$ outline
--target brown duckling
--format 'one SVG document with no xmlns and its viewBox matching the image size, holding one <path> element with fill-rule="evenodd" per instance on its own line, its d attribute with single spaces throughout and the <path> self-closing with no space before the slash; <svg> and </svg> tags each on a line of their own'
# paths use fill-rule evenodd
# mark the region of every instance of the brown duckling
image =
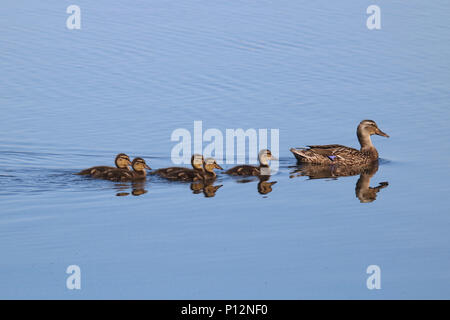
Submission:
<svg viewBox="0 0 450 320">
<path fill-rule="evenodd" d="M 306 148 L 298 148 L 300 149 L 291 148 L 290 150 L 300 163 L 327 164 L 361 165 L 374 162 L 378 160 L 378 153 L 371 140 L 371 135 L 379 135 L 384 137 L 388 137 L 390 136 L 380 130 L 375 122 L 371 120 L 362 120 L 358 126 L 357 131 L 357 136 L 361 146 L 360 150 L 336 144 L 328 145 L 311 145 Z"/>
<path fill-rule="evenodd" d="M 99 177 L 105 173 L 106 171 L 114 169 L 123 169 L 129 171 L 129 166 L 131 166 L 131 162 L 129 156 L 123 153 L 119 153 L 116 157 L 115 159 L 115 163 L 116 167 L 106 166 L 97 166 L 86 169 L 83 170 L 77 173 L 77 175 L 88 175 L 95 178 Z"/>
<path fill-rule="evenodd" d="M 146 178 L 146 169 L 151 170 L 151 168 L 146 164 L 144 159 L 137 157 L 132 161 L 132 165 L 133 171 L 131 171 L 124 169 L 114 169 L 106 171 L 101 177 L 103 179 L 121 182 L 142 180 Z"/>
<path fill-rule="evenodd" d="M 271 151 L 267 149 L 264 149 L 259 152 L 258 158 L 260 166 L 242 165 L 236 166 L 226 171 L 225 173 L 230 175 L 247 176 L 251 176 L 270 175 L 270 169 L 268 161 L 271 160 L 277 160 L 273 155 L 272 157 Z"/>
<path fill-rule="evenodd" d="M 214 169 L 218 169 L 223 170 L 223 168 L 218 164 L 214 158 L 208 158 L 204 160 L 203 169 L 203 173 L 201 174 L 202 178 L 202 180 L 206 182 L 207 181 L 211 182 L 211 181 L 215 180 L 216 176 L 217 176 L 215 172 L 214 173 Z"/>
<path fill-rule="evenodd" d="M 159 169 L 151 173 L 158 175 L 163 178 L 176 181 L 197 181 L 202 179 L 204 159 L 202 155 L 194 154 L 191 158 L 192 169 L 184 167 L 172 167 Z"/>
</svg>

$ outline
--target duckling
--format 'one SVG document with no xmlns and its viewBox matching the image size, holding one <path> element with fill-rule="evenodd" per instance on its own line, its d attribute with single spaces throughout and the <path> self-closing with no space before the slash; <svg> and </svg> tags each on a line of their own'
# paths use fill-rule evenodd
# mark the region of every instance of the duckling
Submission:
<svg viewBox="0 0 450 320">
<path fill-rule="evenodd" d="M 116 157 L 115 159 L 115 163 L 116 167 L 106 166 L 98 166 L 85 169 L 75 174 L 80 175 L 89 175 L 94 178 L 99 177 L 105 173 L 106 171 L 119 168 L 119 169 L 123 169 L 129 171 L 129 167 L 131 163 L 129 156 L 123 153 L 119 153 Z"/>
<path fill-rule="evenodd" d="M 217 164 L 216 160 L 213 158 L 206 158 L 204 162 L 203 167 L 204 171 L 200 174 L 204 182 L 210 182 L 216 179 L 216 174 L 213 169 L 217 169 L 224 170 L 221 166 Z"/>
<path fill-rule="evenodd" d="M 203 172 L 204 171 L 202 166 L 204 162 L 203 156 L 198 154 L 194 154 L 191 158 L 191 164 L 193 169 L 188 168 L 184 167 L 172 167 L 159 169 L 151 173 L 170 180 L 187 181 L 194 181 L 201 180 Z"/>
<path fill-rule="evenodd" d="M 267 149 L 264 149 L 259 152 L 258 158 L 260 166 L 242 165 L 236 166 L 226 171 L 225 173 L 230 175 L 247 176 L 253 176 L 270 175 L 270 168 L 268 162 L 270 160 L 277 160 L 271 153 L 271 151 Z"/>
<path fill-rule="evenodd" d="M 380 130 L 377 125 L 373 120 L 362 120 L 357 128 L 357 135 L 361 148 L 360 150 L 336 144 L 330 145 L 311 145 L 306 148 L 291 148 L 290 150 L 300 163 L 325 164 L 361 165 L 374 162 L 378 160 L 379 155 L 371 140 L 371 135 L 375 134 L 385 137 L 389 137 L 389 135 Z"/>
<path fill-rule="evenodd" d="M 132 165 L 133 171 L 131 171 L 124 169 L 114 169 L 106 171 L 101 177 L 103 179 L 120 182 L 144 180 L 146 177 L 146 169 L 151 170 L 151 168 L 146 164 L 144 159 L 137 157 L 132 161 Z"/>
</svg>

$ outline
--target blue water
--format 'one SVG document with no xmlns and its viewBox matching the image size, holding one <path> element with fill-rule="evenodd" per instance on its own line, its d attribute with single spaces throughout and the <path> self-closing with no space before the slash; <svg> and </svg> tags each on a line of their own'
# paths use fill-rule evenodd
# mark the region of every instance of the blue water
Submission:
<svg viewBox="0 0 450 320">
<path fill-rule="evenodd" d="M 325 298 L 450 298 L 450 213 L 448 207 L 450 168 L 450 62 L 450 4 L 446 1 L 297 1 L 103 1 L 5 1 L 0 12 L 0 298 L 183 298 L 190 299 L 235 298 L 274 299 Z M 171 166 L 172 131 L 180 127 L 192 131 L 194 120 L 202 120 L 204 129 L 251 128 L 274 128 L 280 130 L 280 168 L 270 181 L 278 181 L 267 194 L 258 193 L 258 181 L 243 183 L 219 173 L 216 184 L 222 186 L 213 197 L 193 193 L 189 185 L 150 177 L 143 186 L 88 179 L 71 174 L 94 165 L 110 164 L 119 151 L 145 158 L 152 168 Z M 391 138 L 373 137 L 382 160 L 377 172 L 369 179 L 372 187 L 389 182 L 371 202 L 362 203 L 354 189 L 360 176 L 316 179 L 296 175 L 296 162 L 288 148 L 312 144 L 338 143 L 358 147 L 355 130 L 362 119 L 373 119 Z M 82 290 L 66 289 L 66 267 L 74 264 L 81 267 Z M 377 264 L 381 269 L 381 290 L 366 289 L 366 267 Z M 381 7 L 381 30 L 366 29 L 367 7 L 375 3 Z M 81 30 L 66 29 L 67 7 L 73 3 L 81 7 Z M 133 189 L 148 191 L 135 197 Z"/>
</svg>

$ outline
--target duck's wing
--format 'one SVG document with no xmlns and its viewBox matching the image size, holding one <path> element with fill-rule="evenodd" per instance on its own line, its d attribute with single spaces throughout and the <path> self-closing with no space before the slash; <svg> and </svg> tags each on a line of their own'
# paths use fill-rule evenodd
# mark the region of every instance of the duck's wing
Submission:
<svg viewBox="0 0 450 320">
<path fill-rule="evenodd" d="M 226 171 L 225 173 L 230 175 L 247 176 L 256 176 L 260 175 L 260 169 L 257 167 L 249 165 L 238 165 L 240 166 L 236 166 Z"/>
<path fill-rule="evenodd" d="M 156 174 L 162 177 L 170 180 L 185 181 L 194 181 L 201 180 L 201 179 L 198 172 L 192 169 L 187 168 L 183 167 L 172 167 L 170 168 L 166 168 L 157 170 L 152 174 Z"/>
<path fill-rule="evenodd" d="M 201 179 L 198 177 L 197 176 L 197 172 L 192 169 L 189 169 L 185 168 L 185 170 L 180 170 L 176 171 L 169 175 L 170 178 L 175 180 L 188 181 L 196 181 Z"/>
<path fill-rule="evenodd" d="M 96 166 L 86 169 L 85 169 L 77 173 L 77 175 L 94 175 L 102 173 L 106 171 L 106 170 L 117 169 L 116 167 L 104 166 Z"/>
<path fill-rule="evenodd" d="M 101 175 L 97 177 L 99 178 L 117 182 L 123 182 L 132 180 L 134 176 L 133 177 L 133 172 L 127 169 L 113 168 L 115 169 L 107 170 Z"/>
<path fill-rule="evenodd" d="M 150 173 L 150 174 L 155 175 L 155 174 L 163 177 L 170 175 L 172 175 L 179 171 L 186 170 L 189 168 L 183 167 L 171 167 L 167 168 L 164 168 L 158 169 Z"/>
<path fill-rule="evenodd" d="M 298 149 L 292 148 L 290 150 L 300 162 L 314 163 L 321 164 L 330 164 L 336 161 L 343 161 L 360 155 L 360 151 L 356 149 L 337 144 L 331 144 L 329 145 L 310 145 L 306 148 L 302 148 Z"/>
</svg>

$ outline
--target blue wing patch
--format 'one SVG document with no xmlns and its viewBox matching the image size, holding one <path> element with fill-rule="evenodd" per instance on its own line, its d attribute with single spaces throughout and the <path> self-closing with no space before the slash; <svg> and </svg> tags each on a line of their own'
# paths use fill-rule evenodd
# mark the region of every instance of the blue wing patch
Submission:
<svg viewBox="0 0 450 320">
<path fill-rule="evenodd" d="M 337 156 L 331 155 L 327 157 L 332 161 L 334 161 L 335 160 Z"/>
</svg>

